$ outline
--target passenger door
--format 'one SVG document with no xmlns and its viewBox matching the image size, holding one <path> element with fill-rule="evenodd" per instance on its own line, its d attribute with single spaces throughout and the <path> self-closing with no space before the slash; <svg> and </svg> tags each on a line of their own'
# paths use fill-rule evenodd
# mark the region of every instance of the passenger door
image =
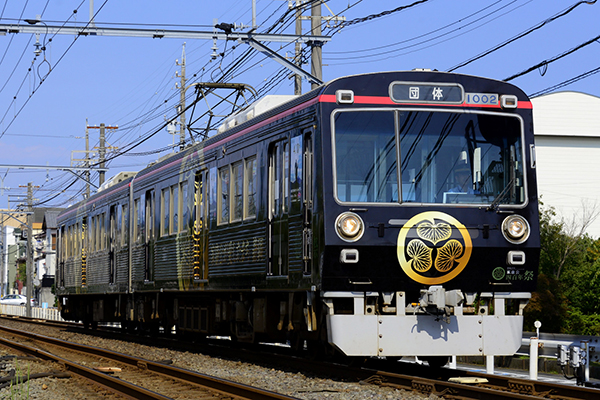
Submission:
<svg viewBox="0 0 600 400">
<path fill-rule="evenodd" d="M 116 241 L 117 237 L 117 214 L 116 209 L 120 206 L 116 205 L 110 206 L 109 217 L 109 278 L 109 284 L 114 284 L 115 282 L 116 269 L 117 245 Z"/>
<path fill-rule="evenodd" d="M 288 219 L 289 213 L 289 163 L 290 157 L 288 139 L 275 143 L 271 146 L 269 156 L 269 224 L 268 228 L 269 244 L 269 262 L 267 276 L 286 276 L 288 272 L 289 223 Z"/>
<path fill-rule="evenodd" d="M 206 198 L 206 171 L 201 171 L 197 173 L 195 178 L 193 219 L 194 223 L 193 230 L 193 279 L 194 283 L 199 283 L 207 280 L 208 276 L 206 265 L 207 265 L 206 228 L 205 200 Z"/>
<path fill-rule="evenodd" d="M 153 279 L 153 272 L 154 248 L 155 234 L 154 230 L 155 226 L 155 194 L 154 190 L 148 190 L 145 195 L 145 236 L 144 240 L 145 246 L 145 267 L 144 280 L 150 283 Z"/>
</svg>

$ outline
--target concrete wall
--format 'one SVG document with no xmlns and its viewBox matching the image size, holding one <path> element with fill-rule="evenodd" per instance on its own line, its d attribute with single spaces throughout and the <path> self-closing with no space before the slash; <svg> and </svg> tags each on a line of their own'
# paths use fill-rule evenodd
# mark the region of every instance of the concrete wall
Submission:
<svg viewBox="0 0 600 400">
<path fill-rule="evenodd" d="M 559 92 L 532 99 L 537 160 L 538 189 L 544 205 L 551 206 L 567 221 L 575 220 L 581 224 L 584 212 L 600 212 L 600 98 L 578 92 Z M 588 228 L 587 233 L 594 238 L 600 238 L 600 217 Z"/>
</svg>

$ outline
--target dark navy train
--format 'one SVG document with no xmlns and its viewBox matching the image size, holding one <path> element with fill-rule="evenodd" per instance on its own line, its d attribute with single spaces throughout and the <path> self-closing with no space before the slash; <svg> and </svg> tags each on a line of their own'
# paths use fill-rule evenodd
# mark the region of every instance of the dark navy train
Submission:
<svg viewBox="0 0 600 400">
<path fill-rule="evenodd" d="M 531 101 L 519 88 L 503 82 L 471 76 L 429 71 L 413 71 L 364 74 L 335 79 L 301 96 L 268 96 L 225 120 L 217 134 L 178 153 L 166 157 L 138 172 L 122 173 L 97 193 L 59 215 L 59 260 L 57 289 L 62 317 L 92 325 L 114 321 L 131 330 L 172 332 L 195 338 L 219 335 L 242 341 L 290 342 L 294 346 L 334 350 L 350 356 L 419 356 L 435 362 L 451 355 L 511 355 L 520 347 L 524 308 L 536 286 L 540 246 Z"/>
</svg>

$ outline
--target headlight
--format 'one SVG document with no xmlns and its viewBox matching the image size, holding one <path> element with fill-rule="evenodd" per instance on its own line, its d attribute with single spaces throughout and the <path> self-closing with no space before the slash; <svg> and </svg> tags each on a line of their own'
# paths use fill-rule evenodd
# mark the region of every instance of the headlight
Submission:
<svg viewBox="0 0 600 400">
<path fill-rule="evenodd" d="M 361 238 L 364 232 L 364 225 L 362 220 L 356 213 L 346 212 L 339 215 L 335 223 L 336 227 L 336 231 L 338 235 L 342 240 L 352 242 L 356 241 Z"/>
<path fill-rule="evenodd" d="M 504 219 L 502 226 L 502 232 L 505 238 L 510 242 L 514 244 L 520 244 L 524 242 L 528 239 L 530 232 L 530 227 L 526 219 L 519 215 L 511 215 Z"/>
</svg>

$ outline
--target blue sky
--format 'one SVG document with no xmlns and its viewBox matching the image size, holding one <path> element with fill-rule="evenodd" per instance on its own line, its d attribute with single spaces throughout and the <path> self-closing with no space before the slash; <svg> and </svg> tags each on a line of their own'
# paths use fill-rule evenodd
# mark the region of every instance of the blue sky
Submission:
<svg viewBox="0 0 600 400">
<path fill-rule="evenodd" d="M 40 35 L 40 44 L 46 44 L 46 51 L 34 59 L 35 34 L 0 35 L 0 164 L 69 165 L 76 150 L 83 150 L 86 121 L 91 125 L 119 125 L 119 130 L 110 131 L 107 144 L 123 149 L 158 129 L 166 118 L 172 118 L 178 97 L 175 59 L 181 60 L 182 46 L 186 42 L 187 77 L 193 81 L 213 81 L 239 59 L 249 47 L 245 44 L 217 41 L 218 52 L 226 56 L 211 60 L 213 41 L 116 37 L 76 37 L 69 35 Z M 356 22 L 340 30 L 324 26 L 324 34 L 336 32 L 323 49 L 323 76 L 325 81 L 356 73 L 424 68 L 446 71 L 525 32 L 580 2 L 551 0 L 429 0 L 403 10 L 360 22 L 359 18 L 381 14 L 416 1 L 330 0 L 322 10 L 323 16 L 339 15 Z M 599 35 L 600 4 L 584 4 L 539 29 L 455 71 L 462 73 L 504 79 L 579 46 Z M 178 29 L 212 31 L 213 21 L 251 25 L 251 0 L 193 1 L 94 0 L 97 26 Z M 5 189 L 0 197 L 0 207 L 14 206 L 16 197 L 26 191 L 18 186 L 31 182 L 39 187 L 34 196 L 46 205 L 66 206 L 68 196 L 76 196 L 84 185 L 80 182 L 66 189 L 64 196 L 54 197 L 72 181 L 71 173 L 55 171 L 29 171 L 0 169 L 0 183 Z M 66 21 L 82 25 L 89 21 L 89 0 L 6 0 L 0 3 L 0 23 L 8 24 L 38 17 L 50 25 L 61 25 Z M 596 41 L 559 60 L 511 81 L 529 94 L 536 93 L 599 67 L 600 41 Z M 266 94 L 293 94 L 293 82 L 276 62 L 254 53 L 227 82 L 246 83 Z M 121 170 L 138 170 L 170 150 L 153 153 L 173 143 L 173 138 L 163 129 L 132 151 L 134 155 L 121 156 L 110 162 L 107 177 Z M 274 24 L 287 10 L 288 0 L 257 0 L 257 32 L 263 32 L 274 25 L 277 32 L 293 33 L 294 25 L 289 17 L 281 24 Z M 596 74 L 558 90 L 573 90 L 600 96 L 600 74 Z M 90 147 L 97 144 L 98 130 L 90 130 Z M 284 56 L 293 54 L 293 44 L 278 50 Z M 308 32 L 310 22 L 304 21 L 303 32 Z M 271 49 L 279 49 L 280 44 L 270 43 Z M 207 110 L 198 106 L 197 115 Z M 202 120 L 195 127 L 203 127 Z"/>
</svg>

